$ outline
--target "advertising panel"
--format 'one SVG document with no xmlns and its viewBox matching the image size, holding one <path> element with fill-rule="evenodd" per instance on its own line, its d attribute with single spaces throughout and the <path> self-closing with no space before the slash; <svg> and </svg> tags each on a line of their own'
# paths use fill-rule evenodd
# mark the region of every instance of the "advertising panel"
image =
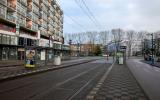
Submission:
<svg viewBox="0 0 160 100">
<path fill-rule="evenodd" d="M 26 67 L 35 67 L 35 50 L 31 49 L 30 50 L 26 50 Z"/>
<path fill-rule="evenodd" d="M 45 60 L 46 56 L 45 58 L 45 51 L 41 51 L 41 60 Z"/>
</svg>

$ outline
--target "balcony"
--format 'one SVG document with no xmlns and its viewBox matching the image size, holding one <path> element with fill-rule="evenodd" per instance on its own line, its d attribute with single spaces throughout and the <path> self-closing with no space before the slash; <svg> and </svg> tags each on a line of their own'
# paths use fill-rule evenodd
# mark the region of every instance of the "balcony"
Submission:
<svg viewBox="0 0 160 100">
<path fill-rule="evenodd" d="M 27 21 L 26 26 L 26 28 L 31 29 L 32 27 L 32 21 Z"/>
<path fill-rule="evenodd" d="M 45 5 L 48 6 L 49 3 L 48 0 L 42 0 Z"/>
<path fill-rule="evenodd" d="M 32 14 L 31 13 L 27 13 L 27 17 L 30 19 L 32 19 Z"/>
<path fill-rule="evenodd" d="M 22 5 L 27 6 L 27 0 L 20 0 L 21 4 L 24 4 Z"/>
<path fill-rule="evenodd" d="M 21 21 L 20 20 L 19 25 L 25 27 L 26 26 L 24 21 Z"/>
<path fill-rule="evenodd" d="M 6 19 L 10 21 L 15 23 L 16 22 L 16 18 L 11 14 L 7 14 L 7 15 Z"/>
<path fill-rule="evenodd" d="M 39 6 L 39 0 L 33 0 L 34 3 L 38 6 Z"/>
<path fill-rule="evenodd" d="M 28 12 L 29 11 L 32 11 L 32 5 L 30 3 L 27 7 Z"/>
<path fill-rule="evenodd" d="M 2 6 L 2 8 L 0 5 L 0 18 L 1 18 L 5 19 L 6 13 L 6 7 Z"/>
<path fill-rule="evenodd" d="M 40 6 L 40 11 L 42 11 L 48 13 L 48 8 L 46 7 L 47 6 L 42 3 Z"/>
<path fill-rule="evenodd" d="M 35 31 L 38 31 L 38 24 L 34 23 L 32 23 L 32 28 L 31 29 Z"/>
<path fill-rule="evenodd" d="M 16 10 L 16 4 L 12 2 L 8 2 L 7 6 L 12 9 L 15 10 Z"/>
<path fill-rule="evenodd" d="M 32 8 L 33 12 L 38 15 L 39 15 L 39 7 L 38 7 L 34 4 L 33 3 Z"/>
<path fill-rule="evenodd" d="M 7 0 L 0 0 L 0 3 L 4 5 L 7 5 Z"/>
</svg>

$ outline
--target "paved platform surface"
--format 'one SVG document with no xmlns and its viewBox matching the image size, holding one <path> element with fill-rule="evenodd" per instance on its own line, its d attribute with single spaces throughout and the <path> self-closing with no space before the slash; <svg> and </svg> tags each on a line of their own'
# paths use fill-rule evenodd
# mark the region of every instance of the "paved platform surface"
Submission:
<svg viewBox="0 0 160 100">
<path fill-rule="evenodd" d="M 103 84 L 100 88 L 99 90 L 94 97 L 94 100 L 149 100 L 147 96 L 145 94 L 141 88 L 138 84 L 136 80 L 132 74 L 131 73 L 127 66 L 123 65 L 119 65 L 115 64 L 111 71 L 108 75 Z"/>
</svg>

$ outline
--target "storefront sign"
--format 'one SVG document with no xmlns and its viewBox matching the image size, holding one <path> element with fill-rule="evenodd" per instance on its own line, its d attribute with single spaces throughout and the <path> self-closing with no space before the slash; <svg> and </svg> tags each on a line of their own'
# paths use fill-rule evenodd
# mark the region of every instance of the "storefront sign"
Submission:
<svg viewBox="0 0 160 100">
<path fill-rule="evenodd" d="M 45 58 L 45 51 L 41 51 L 41 60 L 45 60 L 46 56 Z"/>
<path fill-rule="evenodd" d="M 18 48 L 18 51 L 25 51 L 24 48 Z"/>
<path fill-rule="evenodd" d="M 26 67 L 31 68 L 31 67 L 35 67 L 35 50 L 31 49 L 33 50 L 26 50 Z"/>
</svg>

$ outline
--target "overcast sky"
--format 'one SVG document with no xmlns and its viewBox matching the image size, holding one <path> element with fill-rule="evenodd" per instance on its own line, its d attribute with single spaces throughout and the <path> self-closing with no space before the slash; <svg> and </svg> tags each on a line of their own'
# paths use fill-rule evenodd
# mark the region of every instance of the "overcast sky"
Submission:
<svg viewBox="0 0 160 100">
<path fill-rule="evenodd" d="M 89 8 L 90 10 L 93 14 L 100 24 L 97 26 L 92 22 L 82 10 L 75 2 L 75 0 L 59 0 L 59 2 L 64 12 L 64 33 L 72 33 L 88 31 L 89 31 L 110 30 L 114 28 L 121 28 L 125 30 L 130 29 L 132 29 L 138 31 L 144 30 L 152 32 L 160 30 L 159 28 L 160 24 L 160 0 L 84 0 Z M 76 23 L 71 20 L 70 16 L 75 20 L 78 22 Z M 82 3 L 81 5 L 84 7 Z"/>
</svg>

